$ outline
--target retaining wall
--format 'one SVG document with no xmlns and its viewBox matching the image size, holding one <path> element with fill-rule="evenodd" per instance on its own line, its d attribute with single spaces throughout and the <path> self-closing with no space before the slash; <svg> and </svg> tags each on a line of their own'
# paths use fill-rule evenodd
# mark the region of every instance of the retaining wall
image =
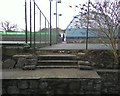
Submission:
<svg viewBox="0 0 120 96">
<path fill-rule="evenodd" d="M 3 94 L 48 94 L 49 96 L 55 94 L 86 94 L 88 95 L 95 94 L 99 95 L 106 94 L 112 95 L 111 94 L 115 95 L 119 95 L 120 91 L 120 71 L 118 70 L 97 70 L 97 71 L 101 78 L 50 78 L 32 79 L 4 79 L 2 83 L 2 89 Z"/>
<path fill-rule="evenodd" d="M 112 70 L 99 70 L 96 72 L 100 75 L 101 79 L 101 93 L 104 94 L 110 94 L 117 95 L 115 94 L 119 95 L 118 94 L 120 95 L 120 71 L 118 70 L 114 70 L 110 69 Z"/>
<path fill-rule="evenodd" d="M 51 95 L 56 94 L 100 94 L 101 84 L 100 85 L 101 81 L 100 79 L 71 79 L 73 78 L 69 79 L 54 79 L 50 78 L 52 79 L 44 79 L 34 80 L 36 79 L 29 80 L 31 79 L 27 80 L 3 80 L 3 94 L 47 94 Z"/>
</svg>

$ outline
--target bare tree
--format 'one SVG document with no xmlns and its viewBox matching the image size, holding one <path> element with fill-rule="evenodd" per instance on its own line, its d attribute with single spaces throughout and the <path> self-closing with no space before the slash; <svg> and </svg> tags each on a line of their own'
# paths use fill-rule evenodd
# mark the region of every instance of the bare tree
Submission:
<svg viewBox="0 0 120 96">
<path fill-rule="evenodd" d="M 81 25 L 88 25 L 85 23 L 89 23 L 89 28 L 92 29 L 96 29 L 99 34 L 103 34 L 98 38 L 101 38 L 102 42 L 104 39 L 102 37 L 103 37 L 107 38 L 108 42 L 107 42 L 111 47 L 112 49 L 111 50 L 115 58 L 115 63 L 118 64 L 119 64 L 118 54 L 117 51 L 118 39 L 119 29 L 118 31 L 120 24 L 120 1 L 114 0 L 116 1 L 110 2 L 106 0 L 102 1 L 104 2 L 97 2 L 93 3 L 91 2 L 87 2 L 90 4 L 86 4 L 80 5 L 79 9 L 80 7 L 80 17 L 79 22 L 83 21 L 82 22 L 83 24 Z M 88 11 L 89 12 L 89 16 L 88 13 Z M 88 22 L 86 21 L 89 20 Z M 89 7 L 89 11 L 88 10 Z"/>
<path fill-rule="evenodd" d="M 1 25 L 2 29 L 6 32 L 17 31 L 17 24 L 12 24 L 8 21 L 4 21 L 6 22 L 1 22 Z"/>
</svg>

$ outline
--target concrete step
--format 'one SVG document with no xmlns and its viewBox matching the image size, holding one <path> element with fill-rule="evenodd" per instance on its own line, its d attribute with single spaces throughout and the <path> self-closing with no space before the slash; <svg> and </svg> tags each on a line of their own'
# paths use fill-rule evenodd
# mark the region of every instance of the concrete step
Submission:
<svg viewBox="0 0 120 96">
<path fill-rule="evenodd" d="M 50 54 L 46 55 L 39 55 L 37 56 L 44 57 L 52 57 L 50 56 L 55 57 L 75 57 L 77 55 L 65 54 Z"/>
<path fill-rule="evenodd" d="M 88 65 L 89 67 L 90 63 L 90 62 L 86 60 L 85 61 L 81 60 L 78 60 L 78 65 Z"/>
<path fill-rule="evenodd" d="M 94 69 L 90 66 L 80 65 L 79 68 L 81 70 L 92 70 Z"/>
<path fill-rule="evenodd" d="M 28 63 L 29 64 L 26 64 L 23 68 L 23 70 L 34 70 L 36 68 L 80 68 L 80 70 L 92 70 L 92 67 L 90 66 L 90 62 L 86 60 L 78 60 L 76 59 L 76 55 L 68 54 L 54 54 L 40 55 L 34 56 L 30 54 L 26 55 L 14 55 L 13 58 L 15 59 L 22 58 L 26 58 L 26 59 Z M 81 54 L 84 55 L 84 53 Z"/>
<path fill-rule="evenodd" d="M 47 55 L 38 55 L 38 60 L 72 60 L 76 59 L 76 55 L 64 54 L 55 54 L 49 55 L 51 54 Z"/>
<path fill-rule="evenodd" d="M 62 66 L 67 65 L 78 65 L 77 61 L 75 60 L 39 60 L 37 64 L 38 65 L 48 65 L 46 66 L 58 65 Z"/>
<path fill-rule="evenodd" d="M 40 65 L 35 67 L 38 68 L 80 68 L 76 65 L 74 65 L 70 66 L 68 65 L 64 66 L 58 65 L 46 66 L 48 65 L 44 66 Z"/>
<path fill-rule="evenodd" d="M 87 54 L 84 52 L 79 52 L 78 55 L 81 56 L 85 56 Z"/>
<path fill-rule="evenodd" d="M 36 56 L 31 55 L 33 54 L 27 54 L 23 55 L 17 54 L 19 55 L 13 55 L 13 59 L 24 58 L 29 59 L 33 59 L 38 57 Z"/>
<path fill-rule="evenodd" d="M 39 60 L 38 63 L 62 63 L 60 62 L 65 63 L 77 63 L 79 61 L 75 60 Z"/>
</svg>

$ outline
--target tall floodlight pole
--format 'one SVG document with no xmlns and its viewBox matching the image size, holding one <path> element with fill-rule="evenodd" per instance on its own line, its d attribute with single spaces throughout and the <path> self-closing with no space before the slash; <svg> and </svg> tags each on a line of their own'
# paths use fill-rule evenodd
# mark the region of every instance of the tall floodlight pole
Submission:
<svg viewBox="0 0 120 96">
<path fill-rule="evenodd" d="M 51 7 L 52 0 L 49 0 L 50 4 L 50 47 L 52 44 L 52 33 L 51 20 L 51 9 L 52 5 Z"/>
<path fill-rule="evenodd" d="M 61 0 L 56 0 L 56 13 L 53 14 L 56 15 L 56 43 L 58 42 L 57 38 L 58 40 L 58 24 L 57 26 L 58 22 L 58 5 L 57 7 L 58 3 L 61 3 Z"/>
<path fill-rule="evenodd" d="M 32 45 L 32 19 L 31 21 L 32 15 L 31 8 L 32 8 L 31 4 L 31 0 L 30 1 L 30 48 Z"/>
<path fill-rule="evenodd" d="M 34 50 L 35 48 L 35 0 L 34 2 Z"/>
<path fill-rule="evenodd" d="M 28 43 L 27 36 L 27 4 L 26 0 L 25 1 L 25 39 L 26 45 Z"/>
<path fill-rule="evenodd" d="M 57 23 L 57 2 L 58 4 L 57 0 L 56 1 L 56 13 L 54 13 L 56 16 L 56 44 L 58 42 L 57 37 L 58 30 Z"/>
<path fill-rule="evenodd" d="M 88 37 L 89 25 L 89 6 L 90 0 L 88 0 L 88 14 L 87 21 L 87 25 L 86 38 L 86 50 L 88 50 Z"/>
<path fill-rule="evenodd" d="M 56 43 L 58 43 L 58 39 L 59 27 L 59 17 L 63 15 L 62 14 L 58 14 L 54 13 L 55 16 L 56 14 Z"/>
<path fill-rule="evenodd" d="M 58 29 L 59 27 L 59 17 L 63 15 L 62 14 L 58 14 Z M 59 33 L 59 30 L 58 31 Z"/>
<path fill-rule="evenodd" d="M 41 19 L 42 21 L 41 16 L 41 9 L 40 12 L 40 44 L 41 42 Z M 48 28 L 49 28 L 49 27 L 48 26 Z"/>
<path fill-rule="evenodd" d="M 58 33 L 59 29 L 57 28 L 59 28 L 57 24 L 58 24 L 58 20 L 57 22 L 58 16 L 58 8 L 57 4 L 62 2 L 60 1 L 62 0 L 56 0 L 56 41 L 58 44 Z"/>
</svg>

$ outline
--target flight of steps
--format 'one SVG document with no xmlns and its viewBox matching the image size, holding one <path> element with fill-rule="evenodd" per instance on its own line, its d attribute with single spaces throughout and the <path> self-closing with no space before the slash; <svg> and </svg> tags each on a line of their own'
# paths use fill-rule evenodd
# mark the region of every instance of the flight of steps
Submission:
<svg viewBox="0 0 120 96">
<path fill-rule="evenodd" d="M 76 55 L 66 54 L 57 54 L 55 55 L 39 55 L 38 58 L 38 62 L 36 67 L 39 68 L 78 68 L 78 63 L 76 59 Z"/>
<path fill-rule="evenodd" d="M 47 54 L 34 56 L 32 55 L 14 55 L 13 58 L 18 60 L 20 58 L 25 58 L 27 60 L 27 64 L 26 61 L 24 65 L 23 63 L 24 66 L 23 67 L 24 70 L 30 69 L 32 70 L 38 68 L 42 69 L 43 68 L 78 68 L 82 70 L 90 70 L 93 68 L 90 66 L 90 62 L 88 62 L 88 61 L 84 59 L 85 53 L 79 53 L 78 55 L 68 54 Z"/>
</svg>

